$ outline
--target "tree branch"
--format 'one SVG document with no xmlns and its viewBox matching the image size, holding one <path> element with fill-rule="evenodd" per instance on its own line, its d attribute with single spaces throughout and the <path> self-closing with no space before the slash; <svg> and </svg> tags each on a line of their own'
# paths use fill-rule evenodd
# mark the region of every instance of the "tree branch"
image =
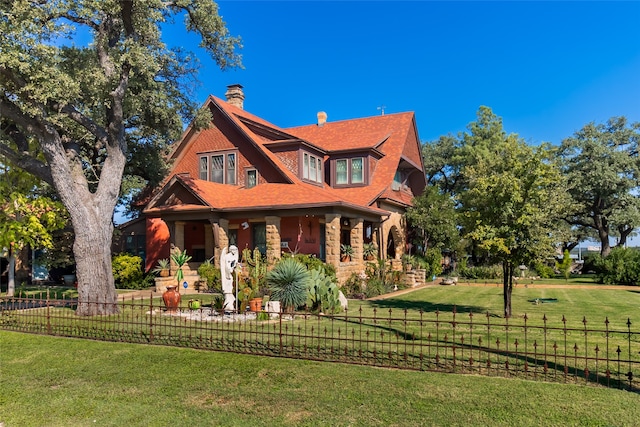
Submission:
<svg viewBox="0 0 640 427">
<path fill-rule="evenodd" d="M 9 159 L 11 163 L 39 178 L 43 181 L 53 186 L 53 179 L 49 167 L 44 163 L 29 155 L 23 155 L 27 152 L 28 146 L 28 141 L 26 135 L 20 131 L 15 124 L 10 124 L 4 128 L 0 128 L 0 132 L 15 143 L 20 151 L 13 150 L 5 144 L 0 144 L 0 154 Z"/>
</svg>

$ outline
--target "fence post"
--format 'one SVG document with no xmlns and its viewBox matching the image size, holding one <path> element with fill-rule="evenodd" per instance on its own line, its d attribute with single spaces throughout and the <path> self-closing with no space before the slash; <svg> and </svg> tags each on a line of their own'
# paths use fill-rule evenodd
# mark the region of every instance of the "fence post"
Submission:
<svg viewBox="0 0 640 427">
<path fill-rule="evenodd" d="M 50 297 L 49 293 L 50 291 L 48 287 L 47 290 L 47 296 L 46 300 L 47 310 L 46 314 L 47 318 L 47 334 L 50 335 L 51 335 L 51 331 L 50 312 L 50 300 L 49 302 Z"/>
<path fill-rule="evenodd" d="M 149 322 L 149 342 L 152 343 L 154 339 L 153 332 L 153 319 L 154 315 L 153 306 L 153 294 L 151 291 L 150 296 L 150 306 L 149 313 L 150 311 Z"/>
</svg>

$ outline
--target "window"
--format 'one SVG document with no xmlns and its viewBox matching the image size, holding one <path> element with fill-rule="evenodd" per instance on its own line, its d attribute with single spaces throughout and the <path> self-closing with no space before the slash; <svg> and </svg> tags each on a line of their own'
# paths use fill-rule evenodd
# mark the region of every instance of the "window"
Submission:
<svg viewBox="0 0 640 427">
<path fill-rule="evenodd" d="M 355 158 L 351 160 L 351 182 L 355 184 L 357 183 L 360 184 L 364 183 L 363 162 L 363 158 Z"/>
<path fill-rule="evenodd" d="M 245 183 L 246 188 L 252 188 L 256 186 L 257 184 L 257 171 L 254 169 L 252 169 L 247 171 L 246 184 Z"/>
<path fill-rule="evenodd" d="M 350 183 L 348 182 L 347 165 L 348 160 L 345 159 L 341 160 L 337 160 L 336 165 L 336 184 L 340 185 L 344 185 Z"/>
<path fill-rule="evenodd" d="M 228 154 L 227 155 L 227 164 L 226 183 L 229 184 L 235 185 L 236 183 L 236 156 L 234 153 L 230 153 Z"/>
<path fill-rule="evenodd" d="M 236 153 L 225 153 L 227 154 L 204 155 L 199 158 L 199 175 L 200 179 L 207 180 L 213 182 L 234 185 L 236 184 L 237 157 Z"/>
<path fill-rule="evenodd" d="M 322 174 L 322 159 L 316 156 L 305 153 L 303 155 L 303 159 L 302 178 L 314 182 L 323 183 Z"/>
<path fill-rule="evenodd" d="M 404 175 L 402 171 L 398 170 L 397 170 L 395 174 L 394 179 L 392 185 L 392 190 L 400 191 L 403 187 L 407 187 L 404 184 Z"/>
<path fill-rule="evenodd" d="M 207 180 L 208 178 L 208 158 L 206 157 L 201 157 L 200 160 L 200 172 L 199 176 L 201 180 Z"/>
<path fill-rule="evenodd" d="M 341 159 L 336 160 L 336 166 L 335 185 L 365 184 L 365 163 L 364 158 L 360 157 L 359 158 Z"/>
<path fill-rule="evenodd" d="M 211 174 L 210 181 L 220 183 L 224 183 L 224 155 L 216 155 L 211 157 Z"/>
</svg>

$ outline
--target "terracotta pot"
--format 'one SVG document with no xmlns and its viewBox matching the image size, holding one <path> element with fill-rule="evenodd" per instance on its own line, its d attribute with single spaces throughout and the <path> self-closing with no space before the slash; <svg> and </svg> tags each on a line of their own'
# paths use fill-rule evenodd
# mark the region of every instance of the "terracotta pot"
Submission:
<svg viewBox="0 0 640 427">
<path fill-rule="evenodd" d="M 177 285 L 170 285 L 172 286 L 167 286 L 167 290 L 163 294 L 163 300 L 168 312 L 176 312 L 180 304 L 181 298 Z"/>
<path fill-rule="evenodd" d="M 161 270 L 159 275 L 161 276 L 159 277 L 168 277 L 170 273 L 171 272 L 167 269 L 163 269 L 164 270 Z"/>
<path fill-rule="evenodd" d="M 262 298 L 254 298 L 249 301 L 250 310 L 254 312 L 258 312 L 261 311 L 262 305 Z"/>
</svg>

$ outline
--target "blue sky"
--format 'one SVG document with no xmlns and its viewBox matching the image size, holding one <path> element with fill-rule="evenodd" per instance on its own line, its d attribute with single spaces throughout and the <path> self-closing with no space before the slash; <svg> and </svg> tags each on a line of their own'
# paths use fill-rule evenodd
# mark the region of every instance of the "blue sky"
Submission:
<svg viewBox="0 0 640 427">
<path fill-rule="evenodd" d="M 640 121 L 640 2 L 525 2 L 337 1 L 224 1 L 219 2 L 220 11 L 231 33 L 242 37 L 244 69 L 223 72 L 197 48 L 198 38 L 175 28 L 165 33 L 167 41 L 198 53 L 202 65 L 197 100 L 202 103 L 210 93 L 223 99 L 227 84 L 239 83 L 244 86 L 246 110 L 282 127 L 298 126 L 315 122 L 318 110 L 327 112 L 329 122 L 380 114 L 383 105 L 386 113 L 415 111 L 420 139 L 431 142 L 441 135 L 463 131 L 482 105 L 490 106 L 503 120 L 506 131 L 517 133 L 532 145 L 544 142 L 558 143 L 591 121 L 602 122 L 613 116 L 622 115 L 633 121 Z"/>
</svg>

